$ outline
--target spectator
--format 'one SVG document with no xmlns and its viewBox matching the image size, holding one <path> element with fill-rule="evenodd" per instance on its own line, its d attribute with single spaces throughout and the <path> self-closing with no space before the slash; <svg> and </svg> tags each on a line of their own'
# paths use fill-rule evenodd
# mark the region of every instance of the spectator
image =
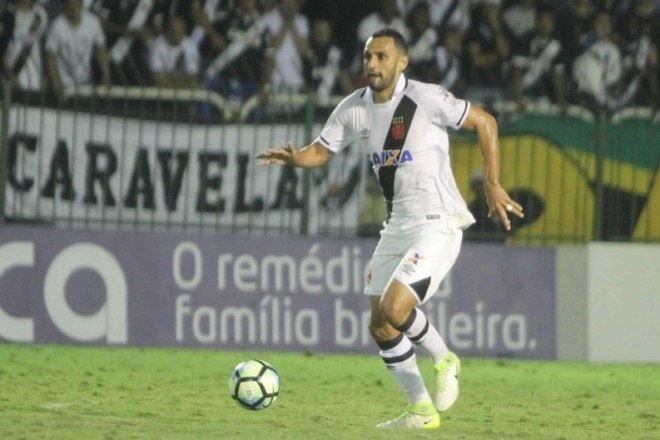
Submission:
<svg viewBox="0 0 660 440">
<path fill-rule="evenodd" d="M 198 46 L 200 57 L 200 66 L 205 67 L 216 56 L 225 49 L 227 42 L 223 36 L 220 29 L 221 24 L 235 8 L 236 0 L 161 0 L 162 4 L 160 8 L 166 20 L 175 16 L 184 19 L 189 38 Z"/>
<path fill-rule="evenodd" d="M 432 25 L 430 19 L 430 9 L 428 4 L 424 1 L 418 1 L 412 8 L 407 17 L 407 24 L 409 31 L 409 63 L 407 68 L 407 72 L 410 77 L 416 79 L 426 82 L 434 82 L 437 78 L 437 71 L 435 61 L 435 49 L 438 43 L 438 35 L 436 30 Z"/>
<path fill-rule="evenodd" d="M 35 4 L 33 0 L 17 0 L 15 4 L 14 23 L 13 35 L 4 60 L 8 77 L 14 86 L 27 90 L 37 91 L 42 89 L 44 85 L 43 76 L 44 69 L 42 61 L 41 42 L 48 23 L 47 13 L 41 5 Z"/>
<path fill-rule="evenodd" d="M 470 11 L 475 0 L 397 0 L 398 8 L 406 17 L 419 1 L 423 1 L 429 5 L 429 18 L 431 23 L 436 29 L 441 38 L 447 29 L 458 30 L 462 35 L 467 29 L 470 22 Z"/>
<path fill-rule="evenodd" d="M 604 10 L 596 14 L 593 33 L 595 41 L 588 49 L 576 58 L 573 67 L 573 76 L 578 88 L 578 98 L 581 104 L 597 109 L 605 108 L 611 110 L 615 107 L 618 99 L 615 91 L 619 90 L 622 71 L 622 61 L 620 48 L 612 41 L 612 27 L 611 18 L 608 12 Z"/>
<path fill-rule="evenodd" d="M 458 30 L 462 36 L 467 30 L 470 23 L 470 14 L 473 1 L 467 0 L 429 0 L 431 8 L 431 20 L 433 24 L 438 30 L 442 37 L 446 30 Z"/>
<path fill-rule="evenodd" d="M 211 0 L 194 0 L 190 2 L 180 2 L 180 4 L 188 5 L 186 10 L 178 12 L 178 14 L 185 14 L 190 17 L 189 29 L 191 29 L 190 37 L 199 46 L 201 56 L 209 60 L 221 52 L 225 47 L 227 42 L 219 30 L 220 23 L 226 19 L 230 10 L 235 8 L 226 3 L 233 3 L 233 1 Z"/>
<path fill-rule="evenodd" d="M 655 7 L 652 0 L 632 0 L 630 8 L 623 14 L 623 17 L 631 15 L 635 16 L 640 26 L 643 33 L 650 34 L 652 31 L 654 24 L 654 20 L 660 12 L 660 5 Z"/>
<path fill-rule="evenodd" d="M 149 50 L 149 67 L 156 87 L 177 88 L 196 88 L 200 85 L 198 80 L 199 70 L 199 49 L 192 39 L 187 36 L 186 23 L 182 17 L 174 16 L 169 18 L 166 27 L 165 33 L 152 40 Z"/>
<path fill-rule="evenodd" d="M 619 45 L 622 53 L 622 89 L 616 106 L 621 107 L 632 105 L 657 105 L 659 99 L 658 84 L 658 54 L 657 47 L 651 39 L 650 29 L 643 24 L 643 19 L 632 10 L 622 18 L 621 40 Z"/>
<path fill-rule="evenodd" d="M 230 104 L 238 107 L 248 98 L 256 93 L 260 84 L 265 81 L 262 77 L 264 53 L 263 40 L 259 29 L 256 24 L 260 16 L 256 0 L 238 0 L 238 4 L 219 26 L 220 33 L 227 42 L 226 48 L 211 62 L 206 71 L 206 87 L 219 92 L 229 99 Z"/>
<path fill-rule="evenodd" d="M 344 95 L 353 91 L 352 83 L 347 73 L 341 69 L 343 53 L 334 43 L 331 23 L 324 19 L 318 19 L 313 22 L 310 41 L 310 57 L 306 58 L 304 63 L 305 81 L 321 103 L 327 103 L 330 95 Z"/>
<path fill-rule="evenodd" d="M 259 3 L 259 8 L 258 8 L 261 14 L 264 14 L 271 11 L 277 7 L 278 0 L 260 0 Z"/>
<path fill-rule="evenodd" d="M 378 6 L 376 11 L 363 18 L 358 25 L 357 35 L 360 59 L 362 54 L 362 50 L 368 38 L 375 32 L 384 28 L 391 28 L 400 32 L 404 37 L 408 38 L 408 29 L 404 21 L 401 17 L 401 13 L 396 0 L 381 0 L 377 2 Z"/>
<path fill-rule="evenodd" d="M 102 25 L 107 38 L 110 60 L 115 80 L 124 85 L 147 85 L 149 81 L 148 59 L 147 43 L 157 32 L 154 27 L 156 18 L 158 12 L 154 0 L 99 0 L 94 6 L 94 10 L 101 20 Z"/>
<path fill-rule="evenodd" d="M 448 90 L 457 95 L 464 94 L 466 89 L 466 83 L 462 74 L 461 62 L 462 54 L 462 33 L 459 27 L 452 28 L 450 27 L 443 32 L 442 40 L 442 44 L 437 47 L 435 53 L 435 68 L 437 71 L 437 82 Z"/>
<path fill-rule="evenodd" d="M 534 34 L 521 41 L 512 57 L 511 68 L 511 84 L 512 98 L 523 108 L 523 93 L 530 93 L 535 97 L 546 97 L 559 104 L 562 109 L 566 108 L 565 85 L 566 67 L 563 63 L 561 55 L 562 46 L 555 33 L 555 14 L 550 8 L 539 8 L 535 14 L 536 20 L 536 26 Z"/>
<path fill-rule="evenodd" d="M 309 37 L 309 25 L 306 17 L 300 14 L 298 0 L 278 0 L 277 7 L 266 13 L 259 21 L 258 26 L 268 43 L 266 72 L 264 78 L 267 82 L 262 87 L 263 91 L 267 93 L 271 90 L 277 92 L 300 92 L 305 86 L 303 67 L 303 59 L 310 56 Z"/>
<path fill-rule="evenodd" d="M 100 72 L 100 78 L 97 82 L 103 85 L 110 85 L 110 71 L 107 52 L 105 45 L 105 36 L 98 18 L 90 12 L 84 9 L 81 0 L 67 0 L 64 12 L 55 19 L 48 34 L 45 46 L 47 71 L 50 82 L 59 104 L 63 104 L 66 100 L 64 89 L 81 85 L 87 85 L 95 82 L 92 74 L 93 58 L 95 58 Z"/>
<path fill-rule="evenodd" d="M 465 46 L 467 50 L 465 55 L 464 72 L 469 84 L 467 95 L 470 99 L 488 106 L 494 101 L 503 99 L 504 95 L 502 91 L 504 89 L 503 74 L 504 63 L 508 59 L 510 50 L 509 42 L 503 33 L 500 18 L 500 5 L 483 2 L 474 7 L 470 28 L 465 37 Z"/>
<path fill-rule="evenodd" d="M 563 49 L 564 63 L 570 68 L 576 57 L 590 46 L 593 42 L 593 23 L 597 10 L 593 3 L 593 0 L 570 0 L 567 6 L 560 9 L 557 14 L 557 23 L 562 23 L 557 28 L 559 38 Z"/>
<path fill-rule="evenodd" d="M 537 0 L 518 0 L 513 4 L 505 8 L 502 15 L 503 26 L 507 37 L 511 43 L 511 50 L 513 53 L 520 52 L 524 49 L 520 48 L 528 43 L 530 38 L 534 33 L 537 25 L 536 16 Z"/>
</svg>

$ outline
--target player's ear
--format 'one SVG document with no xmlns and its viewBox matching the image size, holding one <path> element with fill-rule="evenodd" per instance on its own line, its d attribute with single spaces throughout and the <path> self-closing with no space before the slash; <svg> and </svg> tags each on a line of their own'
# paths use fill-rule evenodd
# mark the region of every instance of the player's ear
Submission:
<svg viewBox="0 0 660 440">
<path fill-rule="evenodd" d="M 409 58 L 407 54 L 404 53 L 399 59 L 399 67 L 400 71 L 404 71 L 407 66 L 409 62 Z"/>
</svg>

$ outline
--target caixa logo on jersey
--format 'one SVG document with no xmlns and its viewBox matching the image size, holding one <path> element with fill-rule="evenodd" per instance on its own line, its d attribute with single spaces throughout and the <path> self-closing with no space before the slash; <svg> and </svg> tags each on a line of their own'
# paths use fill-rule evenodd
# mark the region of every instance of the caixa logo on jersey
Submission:
<svg viewBox="0 0 660 440">
<path fill-rule="evenodd" d="M 85 242 L 75 243 L 64 248 L 49 261 L 43 276 L 41 267 L 43 256 L 38 256 L 37 243 L 30 241 L 14 241 L 0 245 L 0 286 L 5 276 L 10 279 L 12 270 L 24 270 L 30 279 L 21 280 L 20 286 L 14 286 L 13 296 L 27 295 L 30 301 L 42 300 L 47 317 L 43 317 L 41 304 L 30 304 L 30 316 L 21 316 L 7 303 L 8 297 L 0 305 L 0 339 L 16 342 L 39 342 L 35 336 L 35 328 L 46 324 L 43 320 L 48 318 L 60 332 L 72 341 L 85 342 L 104 340 L 112 344 L 127 344 L 127 294 L 128 290 L 125 276 L 120 264 L 110 252 L 97 244 Z M 105 290 L 105 299 L 99 309 L 90 314 L 82 314 L 73 309 L 67 301 L 67 285 L 74 273 L 81 270 L 90 270 L 101 279 Z"/>
<path fill-rule="evenodd" d="M 368 160 L 375 166 L 395 166 L 403 164 L 407 162 L 411 162 L 413 159 L 412 153 L 408 150 L 392 149 L 394 150 L 384 150 L 367 154 Z"/>
</svg>

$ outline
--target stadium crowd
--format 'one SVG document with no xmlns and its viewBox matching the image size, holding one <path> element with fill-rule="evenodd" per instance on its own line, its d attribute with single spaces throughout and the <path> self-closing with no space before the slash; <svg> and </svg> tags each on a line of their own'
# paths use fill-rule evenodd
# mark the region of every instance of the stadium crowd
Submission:
<svg viewBox="0 0 660 440">
<path fill-rule="evenodd" d="M 656 0 L 178 0 L 10 0 L 1 3 L 0 44 L 2 76 L 20 90 L 50 91 L 62 102 L 65 88 L 89 84 L 206 89 L 216 91 L 237 107 L 253 94 L 265 98 L 274 93 L 314 93 L 321 102 L 364 85 L 361 73 L 361 51 L 367 38 L 380 28 L 391 27 L 402 33 L 409 43 L 409 77 L 442 84 L 456 94 L 486 105 L 498 100 L 510 99 L 523 108 L 530 100 L 544 100 L 564 107 L 570 103 L 613 110 L 635 105 L 657 107 L 659 94 L 660 1 Z"/>
</svg>

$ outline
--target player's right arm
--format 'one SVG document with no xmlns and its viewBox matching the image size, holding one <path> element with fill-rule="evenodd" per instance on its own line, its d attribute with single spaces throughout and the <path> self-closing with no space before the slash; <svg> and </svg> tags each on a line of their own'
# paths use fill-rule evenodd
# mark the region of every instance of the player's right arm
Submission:
<svg viewBox="0 0 660 440">
<path fill-rule="evenodd" d="M 313 142 L 299 150 L 290 142 L 284 147 L 274 147 L 266 150 L 256 156 L 258 167 L 272 164 L 287 165 L 304 168 L 320 167 L 328 163 L 332 156 L 357 139 L 357 134 L 348 121 L 355 118 L 351 109 L 359 99 L 364 89 L 360 89 L 343 99 L 333 111 L 320 134 Z"/>
<path fill-rule="evenodd" d="M 310 168 L 323 166 L 330 160 L 334 153 L 332 152 L 322 144 L 318 142 L 314 142 L 299 150 L 289 141 L 286 147 L 274 147 L 266 150 L 255 157 L 259 160 L 256 165 L 263 166 L 272 164 L 287 165 L 304 168 Z"/>
</svg>

